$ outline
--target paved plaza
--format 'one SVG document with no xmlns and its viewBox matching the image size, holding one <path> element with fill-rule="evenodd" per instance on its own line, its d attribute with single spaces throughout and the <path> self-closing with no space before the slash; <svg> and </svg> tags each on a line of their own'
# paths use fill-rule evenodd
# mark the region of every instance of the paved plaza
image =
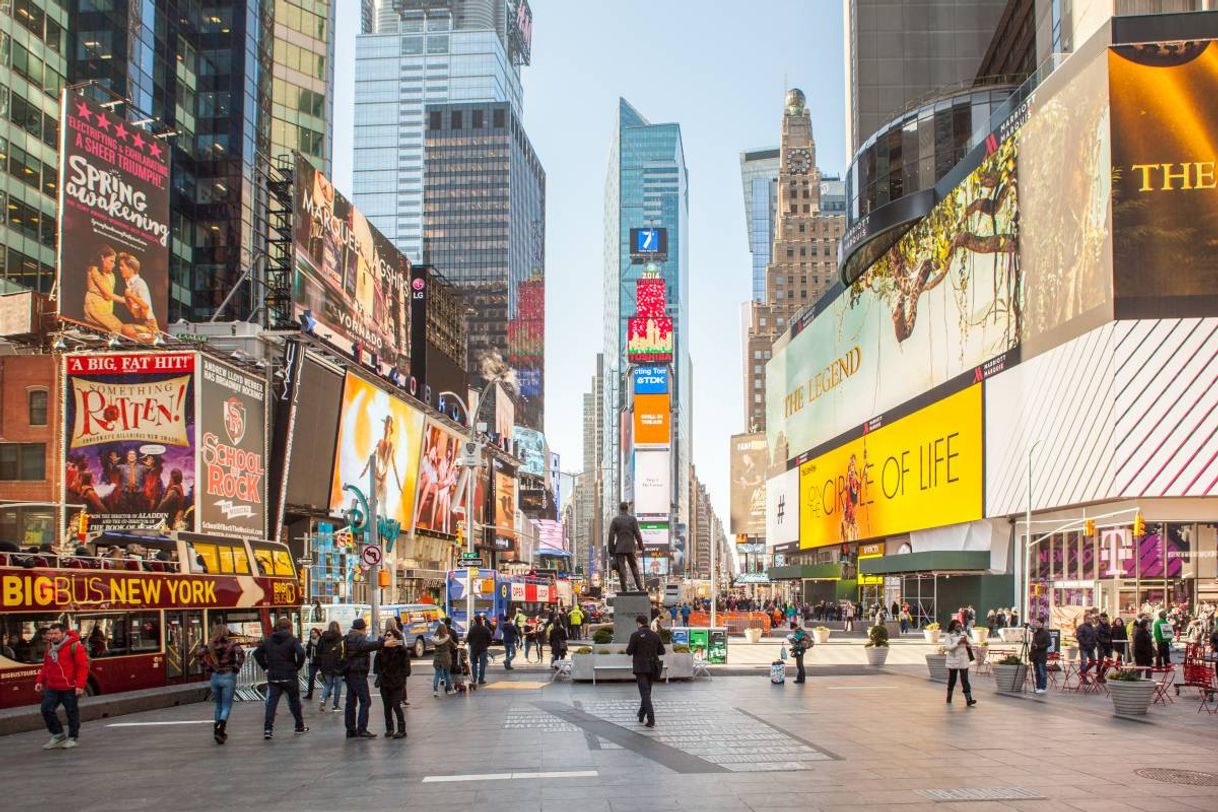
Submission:
<svg viewBox="0 0 1218 812">
<path fill-rule="evenodd" d="M 1197 701 L 1189 696 L 1166 708 L 1155 706 L 1146 722 L 1116 720 L 1103 696 L 1001 697 L 987 678 L 976 680 L 977 708 L 944 704 L 944 687 L 905 667 L 865 674 L 848 665 L 816 667 L 807 685 L 772 686 L 764 676 L 727 676 L 655 687 L 658 724 L 653 731 L 636 724 L 637 695 L 633 684 L 548 684 L 539 674 L 493 675 L 496 682 L 472 695 L 433 699 L 421 668 L 410 681 L 409 739 L 345 740 L 341 715 L 305 707 L 310 733 L 295 737 L 283 706 L 273 742 L 261 740 L 261 704 L 237 703 L 226 747 L 211 742 L 210 704 L 197 704 L 85 724 L 77 750 L 42 752 L 43 732 L 0 738 L 0 761 L 6 765 L 6 808 L 36 808 L 53 792 L 56 808 L 102 810 L 238 808 L 313 810 L 379 809 L 392 810 L 681 810 L 968 810 L 1218 810 L 1218 787 L 1152 779 L 1136 770 L 1217 772 L 1218 717 L 1195 713 Z M 382 730 L 379 698 L 374 696 L 371 730 Z"/>
</svg>

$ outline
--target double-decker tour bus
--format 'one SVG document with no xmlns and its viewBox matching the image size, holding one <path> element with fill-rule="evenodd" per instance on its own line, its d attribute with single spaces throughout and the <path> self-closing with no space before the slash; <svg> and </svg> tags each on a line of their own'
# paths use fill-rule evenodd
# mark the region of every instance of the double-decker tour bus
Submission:
<svg viewBox="0 0 1218 812">
<path fill-rule="evenodd" d="M 59 621 L 78 632 L 89 656 L 90 670 L 87 694 L 105 694 L 177 684 L 202 679 L 202 669 L 193 654 L 213 623 L 224 622 L 242 643 L 254 643 L 270 632 L 274 617 L 287 616 L 299 629 L 300 584 L 288 547 L 273 541 L 248 541 L 183 532 L 128 531 L 99 533 L 69 556 L 39 551 L 0 551 L 0 709 L 39 702 L 34 687 L 47 645 L 43 634 L 50 623 Z"/>
<path fill-rule="evenodd" d="M 501 640 L 501 631 L 497 623 L 498 619 L 519 608 L 530 618 L 545 615 L 559 606 L 559 589 L 553 579 L 504 574 L 490 569 L 481 569 L 473 584 L 475 614 L 482 614 L 495 625 L 494 640 Z M 448 571 L 446 610 L 458 635 L 464 637 L 467 626 L 467 607 L 468 569 Z"/>
</svg>

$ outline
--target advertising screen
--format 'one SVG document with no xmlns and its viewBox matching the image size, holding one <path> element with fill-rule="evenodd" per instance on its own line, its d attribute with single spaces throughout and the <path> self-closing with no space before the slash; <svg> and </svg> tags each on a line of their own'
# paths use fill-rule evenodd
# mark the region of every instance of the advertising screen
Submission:
<svg viewBox="0 0 1218 812">
<path fill-rule="evenodd" d="M 66 466 L 64 480 L 66 504 L 83 507 L 90 516 L 90 530 L 151 528 L 163 525 L 174 530 L 196 530 L 194 512 L 196 485 L 196 440 L 195 353 L 66 355 L 65 420 Z"/>
<path fill-rule="evenodd" d="M 266 538 L 266 385 L 262 378 L 201 356 L 199 381 L 200 393 L 199 492 L 197 503 L 199 532 L 254 539 Z"/>
<path fill-rule="evenodd" d="M 292 429 L 290 458 L 285 462 L 286 490 L 285 502 L 290 505 L 307 506 L 323 510 L 328 508 L 332 479 L 332 471 L 344 384 L 343 375 L 305 355 L 300 367 L 294 422 Z"/>
<path fill-rule="evenodd" d="M 513 438 L 518 446 L 518 456 L 522 462 L 519 471 L 541 478 L 546 477 L 546 443 L 544 435 L 538 431 L 516 425 L 513 429 Z"/>
<path fill-rule="evenodd" d="M 781 464 L 842 434 L 848 430 L 1010 350 L 1018 344 L 1021 305 L 1017 244 L 1018 216 L 1014 172 L 1017 148 L 1013 139 L 1005 142 L 851 286 L 845 289 L 798 332 L 780 339 L 767 366 L 767 437 L 772 463 Z"/>
<path fill-rule="evenodd" d="M 166 142 L 133 125 L 112 110 L 64 90 L 61 98 L 58 239 L 58 303 L 61 316 L 104 332 L 118 334 L 142 343 L 151 343 L 166 322 L 168 302 L 169 160 Z"/>
<path fill-rule="evenodd" d="M 861 437 L 804 463 L 800 468 L 801 522 L 800 548 L 818 547 L 980 519 L 982 515 L 984 486 L 981 384 L 977 384 L 891 423 L 869 431 Z"/>
<path fill-rule="evenodd" d="M 530 519 L 543 520 L 557 520 L 557 514 L 555 501 L 546 488 L 530 488 L 520 487 L 518 491 L 518 501 L 520 510 Z"/>
<path fill-rule="evenodd" d="M 345 380 L 328 509 L 337 516 L 350 505 L 353 496 L 343 488 L 351 484 L 369 497 L 369 476 L 374 478 L 379 515 L 400 522 L 403 534 L 411 530 L 424 420 L 423 414 L 357 375 L 348 373 Z"/>
<path fill-rule="evenodd" d="M 635 466 L 634 477 L 634 512 L 640 516 L 669 516 L 672 501 L 670 452 L 657 450 L 637 450 L 634 455 Z"/>
<path fill-rule="evenodd" d="M 671 429 L 670 422 L 671 404 L 669 395 L 636 395 L 633 402 L 633 441 L 635 446 L 661 445 L 668 446 L 671 440 Z"/>
<path fill-rule="evenodd" d="M 636 395 L 643 394 L 669 394 L 669 371 L 667 366 L 637 366 L 632 370 L 633 390 Z"/>
<path fill-rule="evenodd" d="M 672 317 L 630 317 L 628 321 L 627 336 L 627 350 L 628 360 L 632 363 L 666 363 L 672 361 L 674 349 L 673 322 Z"/>
<path fill-rule="evenodd" d="M 643 560 L 643 577 L 663 577 L 669 575 L 669 561 L 666 555 L 662 556 L 646 556 Z"/>
<path fill-rule="evenodd" d="M 386 374 L 393 368 L 409 372 L 410 346 L 408 295 L 411 273 L 410 262 L 342 195 L 337 192 L 330 180 L 299 155 L 296 162 L 294 202 L 295 228 L 295 271 L 293 285 L 294 314 L 298 319 L 307 309 L 318 323 L 316 333 L 349 353 L 357 344 L 377 357 L 378 371 Z"/>
<path fill-rule="evenodd" d="M 667 255 L 667 230 L 663 228 L 635 228 L 630 230 L 631 256 L 642 261 L 652 261 L 663 260 Z"/>
<path fill-rule="evenodd" d="M 668 523 L 640 522 L 640 530 L 643 537 L 644 548 L 662 548 L 667 549 L 670 541 L 670 533 Z"/>
<path fill-rule="evenodd" d="M 765 478 L 767 451 L 765 434 L 734 435 L 731 439 L 730 475 L 731 479 L 730 530 L 731 534 L 757 536 L 765 532 L 766 518 L 766 501 Z"/>
<path fill-rule="evenodd" d="M 793 468 L 767 480 L 766 487 L 766 523 L 765 527 L 766 543 L 771 546 L 798 541 L 799 537 L 800 506 L 799 489 L 799 468 Z"/>
<path fill-rule="evenodd" d="M 666 294 L 666 284 L 663 278 L 658 276 L 648 276 L 636 280 L 635 287 L 636 316 L 643 317 L 654 317 L 658 318 L 667 315 Z"/>
<path fill-rule="evenodd" d="M 537 555 L 565 555 L 568 551 L 568 546 L 562 524 L 554 520 L 533 520 L 532 523 L 536 529 L 538 542 L 537 547 Z"/>
<path fill-rule="evenodd" d="M 422 533 L 451 537 L 456 535 L 458 523 L 464 519 L 465 510 L 464 506 L 467 496 L 469 469 L 456 465 L 463 439 L 438 423 L 429 421 L 425 427 L 418 473 L 418 494 L 415 509 L 415 531 Z"/>
<path fill-rule="evenodd" d="M 496 538 L 514 542 L 517 538 L 515 527 L 516 493 L 516 480 L 512 471 L 496 463 L 496 468 L 494 474 L 494 534 Z"/>
</svg>

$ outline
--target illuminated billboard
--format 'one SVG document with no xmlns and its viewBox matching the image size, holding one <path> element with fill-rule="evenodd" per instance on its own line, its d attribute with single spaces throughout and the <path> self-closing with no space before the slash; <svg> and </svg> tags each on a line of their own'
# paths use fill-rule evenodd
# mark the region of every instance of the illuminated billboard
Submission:
<svg viewBox="0 0 1218 812">
<path fill-rule="evenodd" d="M 544 436 L 540 431 L 519 426 L 515 426 L 512 431 L 514 441 L 517 445 L 517 456 L 522 462 L 519 471 L 544 479 L 547 473 L 546 466 L 546 441 Z"/>
<path fill-rule="evenodd" d="M 982 409 L 982 384 L 976 384 L 918 411 L 867 432 L 856 439 L 805 462 L 800 469 L 800 548 L 818 547 L 976 520 L 982 517 L 984 488 Z"/>
<path fill-rule="evenodd" d="M 670 532 L 668 523 L 644 522 L 640 522 L 640 530 L 643 537 L 643 543 L 645 548 L 662 548 L 667 549 L 670 542 Z"/>
<path fill-rule="evenodd" d="M 767 545 L 772 546 L 799 541 L 800 498 L 799 489 L 799 468 L 793 468 L 767 480 L 765 489 L 766 509 L 765 535 Z"/>
<path fill-rule="evenodd" d="M 735 535 L 761 536 L 766 530 L 766 490 L 765 486 L 766 458 L 766 439 L 764 433 L 734 435 L 731 439 L 730 474 L 731 483 L 730 494 L 730 532 Z"/>
<path fill-rule="evenodd" d="M 630 363 L 665 363 L 672 362 L 674 351 L 673 319 L 669 317 L 629 317 L 627 329 L 627 356 Z"/>
<path fill-rule="evenodd" d="M 669 370 L 667 366 L 637 366 L 632 369 L 633 391 L 636 395 L 643 394 L 669 394 Z"/>
<path fill-rule="evenodd" d="M 669 516 L 672 500 L 670 451 L 665 450 L 636 450 L 634 454 L 634 513 L 640 516 Z"/>
<path fill-rule="evenodd" d="M 671 439 L 671 403 L 669 395 L 635 395 L 633 402 L 633 442 L 635 447 L 655 445 L 667 446 Z"/>
<path fill-rule="evenodd" d="M 649 262 L 664 262 L 668 256 L 668 234 L 665 228 L 648 227 L 630 229 L 630 254 L 633 262 L 637 264 Z"/>
</svg>

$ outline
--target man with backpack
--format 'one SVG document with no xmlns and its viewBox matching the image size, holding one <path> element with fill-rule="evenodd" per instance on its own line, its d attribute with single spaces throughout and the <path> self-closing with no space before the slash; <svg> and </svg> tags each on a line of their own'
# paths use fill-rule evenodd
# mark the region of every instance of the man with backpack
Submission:
<svg viewBox="0 0 1218 812">
<path fill-rule="evenodd" d="M 788 636 L 792 654 L 795 660 L 797 668 L 797 676 L 794 682 L 799 685 L 806 681 L 806 676 L 804 662 L 804 657 L 807 651 L 813 647 L 813 641 L 811 636 L 802 625 L 797 625 L 794 632 Z"/>
<path fill-rule="evenodd" d="M 253 653 L 256 662 L 266 671 L 268 684 L 264 725 L 264 740 L 273 739 L 273 723 L 281 695 L 286 694 L 289 708 L 294 720 L 296 734 L 305 734 L 309 729 L 304 723 L 301 705 L 298 674 L 305 663 L 305 651 L 299 640 L 293 635 L 291 621 L 287 618 L 279 618 L 271 635 L 263 640 Z"/>
<path fill-rule="evenodd" d="M 53 738 L 43 746 L 44 750 L 73 748 L 77 746 L 80 725 L 78 699 L 85 691 L 89 671 L 88 656 L 77 632 L 69 629 L 63 623 L 54 622 L 46 630 L 47 646 L 42 667 L 34 687 L 35 691 L 43 693 L 41 711 L 46 725 Z M 60 704 L 64 706 L 68 723 L 68 732 L 65 736 L 57 711 Z"/>
<path fill-rule="evenodd" d="M 315 661 L 321 676 L 322 684 L 320 711 L 325 713 L 327 700 L 332 697 L 332 707 L 334 712 L 338 712 L 342 689 L 343 668 L 345 659 L 344 639 L 339 622 L 331 621 L 326 631 L 321 635 L 316 646 Z"/>
</svg>

